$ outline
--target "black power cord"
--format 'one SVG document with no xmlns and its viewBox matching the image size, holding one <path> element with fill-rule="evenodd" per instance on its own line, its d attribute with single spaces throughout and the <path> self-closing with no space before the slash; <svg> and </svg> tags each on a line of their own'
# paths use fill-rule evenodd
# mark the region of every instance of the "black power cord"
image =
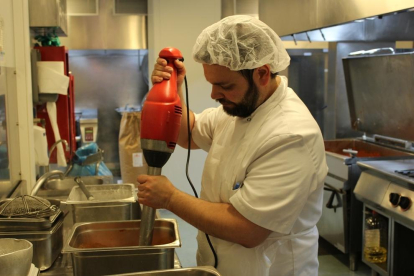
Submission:
<svg viewBox="0 0 414 276">
<path fill-rule="evenodd" d="M 188 86 L 186 76 L 184 78 L 185 83 L 186 95 L 187 116 L 187 121 L 188 141 L 188 151 L 186 165 L 186 176 L 191 187 L 196 198 L 199 198 L 196 190 L 189 176 L 188 170 L 189 168 L 189 164 L 191 148 L 191 144 L 192 136 L 190 128 L 190 115 L 188 91 Z M 216 253 L 210 240 L 209 234 L 205 233 L 206 238 L 214 256 L 214 268 L 217 268 L 218 262 L 217 254 Z"/>
</svg>

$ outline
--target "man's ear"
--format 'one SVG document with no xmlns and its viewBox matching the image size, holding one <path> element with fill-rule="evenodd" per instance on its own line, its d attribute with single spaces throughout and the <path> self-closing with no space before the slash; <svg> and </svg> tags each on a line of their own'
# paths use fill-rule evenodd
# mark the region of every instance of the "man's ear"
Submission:
<svg viewBox="0 0 414 276">
<path fill-rule="evenodd" d="M 271 77 L 270 65 L 264 65 L 263 66 L 256 68 L 255 73 L 256 71 L 255 81 L 257 81 L 256 85 L 260 85 L 262 86 L 267 85 Z"/>
</svg>

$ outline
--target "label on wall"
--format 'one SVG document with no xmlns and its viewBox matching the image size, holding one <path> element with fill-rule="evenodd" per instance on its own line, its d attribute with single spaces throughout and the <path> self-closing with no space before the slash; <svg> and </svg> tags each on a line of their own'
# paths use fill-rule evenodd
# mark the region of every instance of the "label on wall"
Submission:
<svg viewBox="0 0 414 276">
<path fill-rule="evenodd" d="M 143 165 L 143 153 L 141 152 L 137 152 L 139 153 L 133 153 L 133 167 L 142 167 Z"/>
</svg>

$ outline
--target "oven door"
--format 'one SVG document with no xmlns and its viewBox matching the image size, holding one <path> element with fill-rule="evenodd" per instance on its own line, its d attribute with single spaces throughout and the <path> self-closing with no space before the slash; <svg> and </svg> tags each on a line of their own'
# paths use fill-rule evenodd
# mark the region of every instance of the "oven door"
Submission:
<svg viewBox="0 0 414 276">
<path fill-rule="evenodd" d="M 323 199 L 323 206 L 322 215 L 317 225 L 320 236 L 322 237 L 344 253 L 348 252 L 347 244 L 348 238 L 348 226 L 346 213 L 347 195 L 343 190 L 344 180 L 341 180 L 334 176 L 328 174 L 325 180 Z"/>
<path fill-rule="evenodd" d="M 405 225 L 394 220 L 393 235 L 393 250 L 391 262 L 392 262 L 392 275 L 397 276 L 414 275 L 414 227 Z"/>
</svg>

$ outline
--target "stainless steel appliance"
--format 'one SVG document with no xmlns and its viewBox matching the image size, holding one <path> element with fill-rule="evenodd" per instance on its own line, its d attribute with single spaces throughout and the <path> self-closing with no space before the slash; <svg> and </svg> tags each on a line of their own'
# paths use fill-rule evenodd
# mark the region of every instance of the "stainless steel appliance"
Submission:
<svg viewBox="0 0 414 276">
<path fill-rule="evenodd" d="M 399 156 L 410 156 L 414 154 L 400 150 L 389 148 L 362 140 L 354 139 L 344 139 L 340 140 L 325 141 L 326 156 L 329 169 L 325 182 L 323 203 L 324 207 L 321 218 L 317 225 L 321 237 L 322 237 L 344 253 L 349 254 L 350 269 L 356 271 L 362 245 L 362 203 L 355 198 L 353 191 L 359 178 L 361 171 L 357 164 L 358 161 L 369 160 L 378 160 L 392 158 L 399 158 Z M 351 151 L 353 156 L 348 156 Z"/>
<path fill-rule="evenodd" d="M 353 191 L 361 173 L 360 169 L 357 165 L 358 161 L 393 159 L 399 159 L 413 155 L 414 132 L 410 131 L 414 127 L 412 103 L 414 99 L 413 89 L 414 85 L 414 57 L 413 53 L 347 57 L 343 59 L 344 70 L 352 125 L 354 129 L 365 133 L 361 138 L 325 141 L 326 154 L 329 171 L 325 182 L 324 201 L 324 208 L 318 227 L 321 236 L 343 252 L 349 254 L 351 270 L 356 270 L 362 246 L 362 232 L 363 210 L 362 203 L 355 198 Z"/>
<path fill-rule="evenodd" d="M 369 214 L 370 209 L 380 214 L 382 220 L 386 222 L 386 234 L 387 242 L 383 245 L 385 249 L 386 257 L 384 261 L 377 263 L 372 263 L 364 254 L 362 260 L 376 272 L 385 276 L 402 276 L 414 274 L 414 262 L 412 261 L 414 257 L 414 209 L 411 204 L 414 199 L 414 158 L 409 159 L 391 160 L 363 161 L 357 162 L 358 166 L 362 169 L 362 173 L 358 181 L 354 192 L 357 198 L 364 203 L 364 214 Z M 364 227 L 364 235 L 367 229 Z"/>
<path fill-rule="evenodd" d="M 29 24 L 32 30 L 37 34 L 43 34 L 48 31 L 55 30 L 56 34 L 63 36 L 67 36 L 68 31 L 67 24 L 68 26 L 67 5 L 66 0 L 35 0 L 37 1 L 30 0 L 29 3 L 29 16 L 30 20 Z"/>
</svg>

